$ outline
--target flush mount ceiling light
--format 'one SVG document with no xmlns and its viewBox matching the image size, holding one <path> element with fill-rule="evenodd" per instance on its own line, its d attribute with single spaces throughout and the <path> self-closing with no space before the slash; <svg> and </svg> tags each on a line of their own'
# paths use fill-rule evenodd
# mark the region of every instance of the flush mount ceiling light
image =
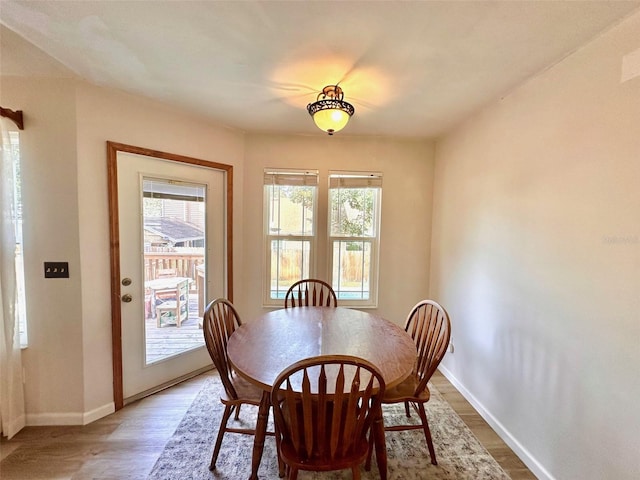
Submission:
<svg viewBox="0 0 640 480">
<path fill-rule="evenodd" d="M 331 135 L 345 127 L 355 110 L 351 104 L 343 100 L 344 95 L 342 89 L 336 85 L 330 85 L 325 87 L 318 95 L 316 102 L 308 104 L 307 109 L 317 126 L 324 131 Z"/>
</svg>

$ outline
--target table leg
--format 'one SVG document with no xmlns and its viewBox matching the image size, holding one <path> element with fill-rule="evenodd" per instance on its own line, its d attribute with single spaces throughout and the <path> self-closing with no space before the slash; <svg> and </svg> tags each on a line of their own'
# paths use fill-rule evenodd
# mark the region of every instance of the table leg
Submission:
<svg viewBox="0 0 640 480">
<path fill-rule="evenodd" d="M 258 480 L 258 471 L 262 456 L 264 447 L 270 404 L 270 392 L 264 390 L 258 412 L 252 458 L 252 470 L 249 480 Z"/>
<path fill-rule="evenodd" d="M 374 442 L 376 454 L 376 459 L 380 477 L 381 480 L 387 480 L 387 456 L 386 443 L 383 419 L 382 409 L 372 425 L 372 432 L 374 436 Z"/>
</svg>

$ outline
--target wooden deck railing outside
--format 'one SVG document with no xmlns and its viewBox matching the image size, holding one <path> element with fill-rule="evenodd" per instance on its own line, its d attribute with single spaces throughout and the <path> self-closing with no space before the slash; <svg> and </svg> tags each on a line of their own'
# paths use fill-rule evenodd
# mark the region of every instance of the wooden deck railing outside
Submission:
<svg viewBox="0 0 640 480">
<path fill-rule="evenodd" d="M 176 276 L 183 277 L 188 277 L 196 281 L 196 266 L 204 263 L 204 255 L 199 253 L 167 252 L 145 252 L 144 256 L 145 276 L 145 280 L 153 280 L 157 278 L 157 272 L 160 270 L 175 270 Z"/>
</svg>

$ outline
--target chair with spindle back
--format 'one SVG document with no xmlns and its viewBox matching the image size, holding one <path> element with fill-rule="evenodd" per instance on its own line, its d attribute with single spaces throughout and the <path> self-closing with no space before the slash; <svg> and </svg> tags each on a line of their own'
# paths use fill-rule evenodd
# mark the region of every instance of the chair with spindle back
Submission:
<svg viewBox="0 0 640 480">
<path fill-rule="evenodd" d="M 209 469 L 214 470 L 225 432 L 255 435 L 255 429 L 230 427 L 227 425 L 231 415 L 235 410 L 235 419 L 238 420 L 241 405 L 245 404 L 259 406 L 263 395 L 263 390 L 247 382 L 236 374 L 229 363 L 227 352 L 227 343 L 230 336 L 242 323 L 237 311 L 232 303 L 226 299 L 218 298 L 213 301 L 206 307 L 203 319 L 203 331 L 206 345 L 213 362 L 218 372 L 224 388 L 224 392 L 221 397 L 221 402 L 225 407 L 216 440 Z M 268 435 L 274 435 L 274 432 L 267 432 Z"/>
<path fill-rule="evenodd" d="M 271 400 L 275 420 L 279 458 L 284 464 L 288 480 L 296 480 L 299 470 L 324 471 L 351 469 L 353 479 L 360 480 L 360 465 L 366 460 L 368 449 L 368 435 L 375 420 L 380 418 L 380 397 L 384 394 L 385 384 L 381 373 L 373 364 L 361 358 L 344 355 L 329 355 L 304 359 L 292 365 L 279 374 L 272 387 Z"/>
<path fill-rule="evenodd" d="M 382 405 L 389 404 L 404 403 L 406 416 L 410 418 L 410 404 L 417 412 L 420 419 L 420 424 L 410 424 L 386 426 L 384 431 L 423 430 L 430 455 L 432 465 L 437 465 L 436 456 L 424 406 L 430 400 L 430 392 L 428 388 L 428 382 L 440 363 L 445 354 L 450 341 L 451 329 L 449 315 L 441 305 L 431 300 L 422 300 L 414 306 L 408 316 L 405 326 L 405 330 L 414 340 L 417 350 L 417 359 L 411 376 L 395 387 L 387 389 L 382 400 Z M 367 461 L 367 468 L 369 468 L 372 448 L 370 448 L 369 457 Z"/>
<path fill-rule="evenodd" d="M 318 279 L 304 279 L 296 282 L 288 289 L 285 298 L 285 308 L 301 306 L 318 306 L 337 307 L 337 297 L 332 287 L 328 283 Z"/>
</svg>

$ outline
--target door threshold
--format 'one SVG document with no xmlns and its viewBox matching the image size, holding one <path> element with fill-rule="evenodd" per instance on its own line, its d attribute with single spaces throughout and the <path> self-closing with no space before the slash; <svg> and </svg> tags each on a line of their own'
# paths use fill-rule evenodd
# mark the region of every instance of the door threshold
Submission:
<svg viewBox="0 0 640 480">
<path fill-rule="evenodd" d="M 172 387 L 178 384 L 193 378 L 203 373 L 214 369 L 213 365 L 204 367 L 177 378 L 173 379 L 170 381 L 154 387 L 127 398 L 123 400 L 125 406 L 148 396 L 152 395 L 161 391 Z"/>
</svg>

